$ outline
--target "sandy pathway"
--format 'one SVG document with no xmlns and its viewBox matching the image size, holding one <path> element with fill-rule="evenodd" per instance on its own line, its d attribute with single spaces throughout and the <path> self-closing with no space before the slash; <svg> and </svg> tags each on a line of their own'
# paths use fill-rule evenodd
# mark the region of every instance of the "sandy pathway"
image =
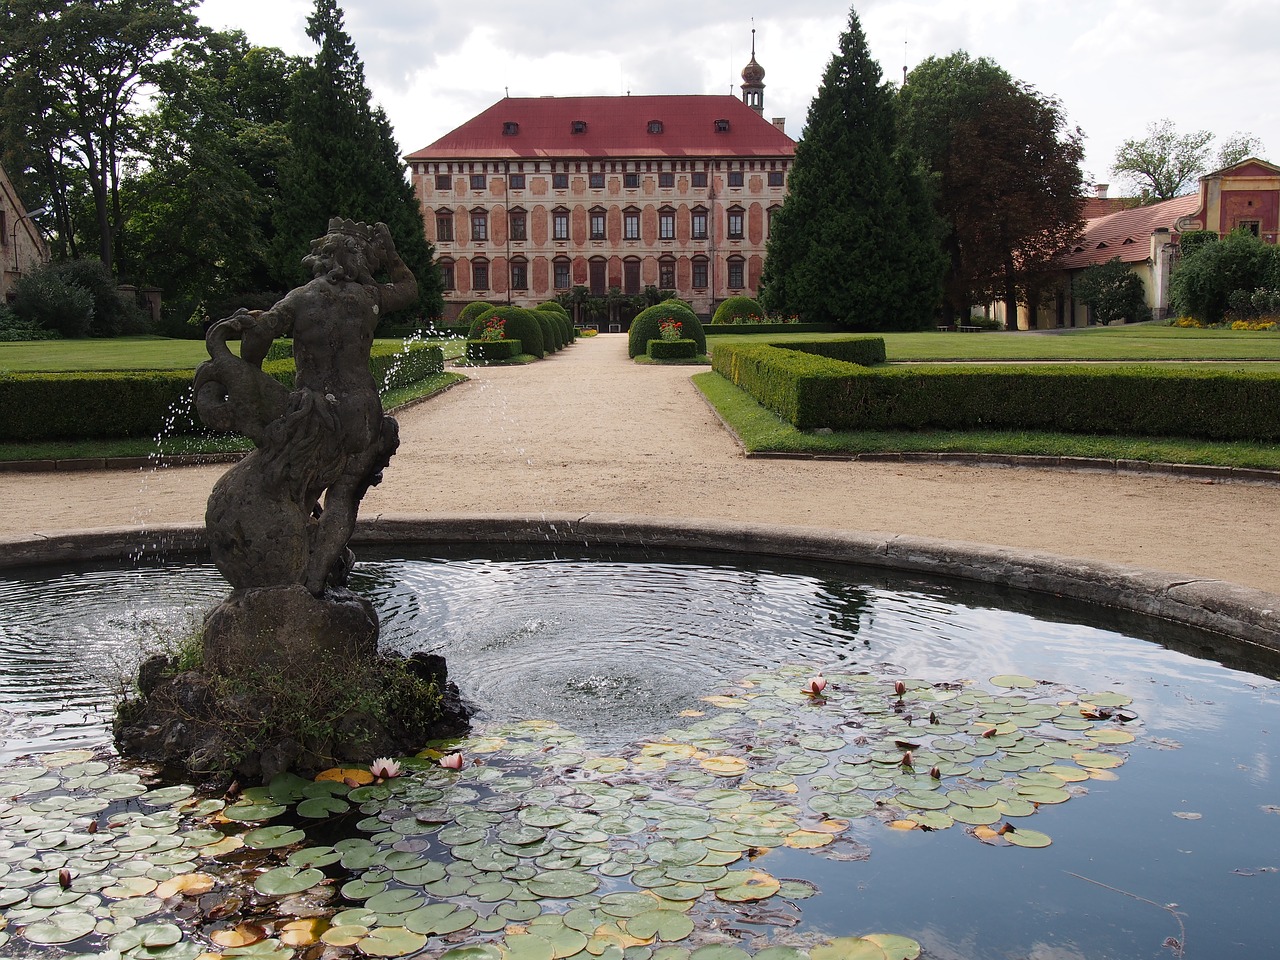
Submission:
<svg viewBox="0 0 1280 960">
<path fill-rule="evenodd" d="M 1280 488 L 1170 478 L 1027 469 L 745 459 L 688 379 L 699 368 L 634 365 L 627 360 L 624 336 L 603 334 L 530 366 L 469 370 L 472 381 L 398 415 L 403 443 L 382 484 L 367 496 L 361 515 L 396 514 L 599 512 L 778 523 L 897 533 L 1011 546 L 1225 580 L 1280 593 Z M 194 467 L 147 473 L 0 474 L 0 536 L 124 525 L 201 521 L 208 491 L 222 468 Z"/>
</svg>

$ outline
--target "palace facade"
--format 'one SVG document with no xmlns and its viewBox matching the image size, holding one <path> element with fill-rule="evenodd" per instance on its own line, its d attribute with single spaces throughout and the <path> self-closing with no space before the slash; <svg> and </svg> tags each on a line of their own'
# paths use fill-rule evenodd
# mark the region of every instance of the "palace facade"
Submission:
<svg viewBox="0 0 1280 960">
<path fill-rule="evenodd" d="M 743 73 L 743 99 L 722 95 L 504 98 L 468 122 L 407 157 L 428 236 L 445 277 L 446 319 L 452 319 L 467 302 L 478 300 L 532 306 L 582 285 L 599 298 L 615 286 L 625 294 L 639 294 L 648 286 L 674 291 L 700 314 L 709 314 L 726 296 L 756 295 L 772 213 L 782 205 L 795 145 L 780 120 L 763 119 L 763 71 L 753 57 Z"/>
</svg>

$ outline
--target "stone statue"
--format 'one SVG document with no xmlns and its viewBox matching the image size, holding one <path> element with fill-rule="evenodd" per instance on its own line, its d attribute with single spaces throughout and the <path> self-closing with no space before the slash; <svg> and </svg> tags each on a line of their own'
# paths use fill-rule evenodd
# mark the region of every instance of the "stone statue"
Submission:
<svg viewBox="0 0 1280 960">
<path fill-rule="evenodd" d="M 197 370 L 195 383 L 197 412 L 210 427 L 242 433 L 253 440 L 257 449 L 218 480 L 207 503 L 206 524 L 212 555 L 221 573 L 237 589 L 301 584 L 317 598 L 330 586 L 345 586 L 351 560 L 347 544 L 355 525 L 359 502 L 372 484 L 376 485 L 398 445 L 397 421 L 383 415 L 377 386 L 368 367 L 374 330 L 382 313 L 412 305 L 417 299 L 416 279 L 397 254 L 388 228 L 334 218 L 304 260 L 315 276 L 265 311 L 240 310 L 210 327 L 206 340 L 211 359 Z M 291 391 L 260 369 L 274 339 L 292 334 L 297 376 Z M 228 348 L 227 340 L 241 339 L 239 358 Z M 379 284 L 373 275 L 384 269 L 390 281 Z"/>
<path fill-rule="evenodd" d="M 326 767 L 419 750 L 429 739 L 465 729 L 467 715 L 440 657 L 418 653 L 406 659 L 378 652 L 378 616 L 371 602 L 345 587 L 353 559 L 347 545 L 354 530 L 359 503 L 370 486 L 377 483 L 399 443 L 397 422 L 384 414 L 369 364 L 374 331 L 382 312 L 410 306 L 418 299 L 416 279 L 397 254 L 387 227 L 334 219 L 304 261 L 314 277 L 265 311 L 240 310 L 210 327 L 206 339 L 210 357 L 195 373 L 196 408 L 207 425 L 248 435 L 257 448 L 217 481 L 207 503 L 206 530 L 213 559 L 234 590 L 204 618 L 198 667 L 180 670 L 180 658 L 158 655 L 141 665 L 137 697 L 123 701 L 116 714 L 116 737 L 123 753 L 150 760 L 181 764 L 193 772 L 259 778 L 265 783 L 287 768 L 311 774 Z M 262 364 L 274 339 L 291 334 L 296 372 L 291 388 L 263 373 Z M 241 340 L 240 356 L 230 351 L 228 340 Z"/>
</svg>

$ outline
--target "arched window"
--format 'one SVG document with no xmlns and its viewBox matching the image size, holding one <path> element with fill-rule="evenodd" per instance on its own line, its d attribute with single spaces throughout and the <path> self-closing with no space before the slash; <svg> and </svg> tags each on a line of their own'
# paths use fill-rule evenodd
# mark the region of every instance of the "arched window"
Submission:
<svg viewBox="0 0 1280 960">
<path fill-rule="evenodd" d="M 742 207 L 737 205 L 730 207 L 727 211 L 727 235 L 728 239 L 742 239 L 744 234 L 744 211 Z"/>
<path fill-rule="evenodd" d="M 698 206 L 691 209 L 691 238 L 697 240 L 703 240 L 707 239 L 708 233 L 708 211 L 706 207 Z"/>
<path fill-rule="evenodd" d="M 523 256 L 519 257 L 513 257 L 510 262 L 510 288 L 513 290 L 528 290 L 528 262 Z"/>
<path fill-rule="evenodd" d="M 488 217 L 487 210 L 482 207 L 472 208 L 470 215 L 472 236 L 472 242 L 488 241 Z"/>
<path fill-rule="evenodd" d="M 568 241 L 570 238 L 570 211 L 565 207 L 558 207 L 552 210 L 552 239 L 558 241 Z"/>
<path fill-rule="evenodd" d="M 436 237 L 437 242 L 452 242 L 454 238 L 453 219 L 453 212 L 447 208 L 441 208 L 436 211 L 435 217 Z"/>
<path fill-rule="evenodd" d="M 659 239 L 664 240 L 671 240 L 675 238 L 675 209 L 669 206 L 664 206 L 658 211 L 659 224 Z"/>
<path fill-rule="evenodd" d="M 444 291 L 452 291 L 456 290 L 455 276 L 455 264 L 452 258 L 441 258 L 437 261 L 442 274 L 443 284 Z"/>
<path fill-rule="evenodd" d="M 553 285 L 556 290 L 569 290 L 571 287 L 571 261 L 566 257 L 558 257 L 553 260 Z"/>
<path fill-rule="evenodd" d="M 728 258 L 727 265 L 728 270 L 727 285 L 730 289 L 739 290 L 745 288 L 745 260 L 739 256 L 733 256 Z"/>
<path fill-rule="evenodd" d="M 513 207 L 508 211 L 509 233 L 510 239 L 514 241 L 523 241 L 527 239 L 527 213 L 522 207 Z"/>
<path fill-rule="evenodd" d="M 696 256 L 691 260 L 692 274 L 691 281 L 693 288 L 701 290 L 709 287 L 709 261 L 707 257 L 703 256 Z"/>
<path fill-rule="evenodd" d="M 668 290 L 676 288 L 676 261 L 674 257 L 669 256 L 665 256 L 659 259 L 658 282 L 659 288 Z"/>
<path fill-rule="evenodd" d="M 489 290 L 489 261 L 484 257 L 472 259 L 471 265 L 472 289 L 476 291 Z"/>
<path fill-rule="evenodd" d="M 623 292 L 628 295 L 638 295 L 641 291 L 640 277 L 641 273 L 641 260 L 637 257 L 629 257 L 623 260 Z"/>
<path fill-rule="evenodd" d="M 592 207 L 589 212 L 589 233 L 590 239 L 594 241 L 607 239 L 606 229 L 607 211 L 602 207 Z"/>
</svg>

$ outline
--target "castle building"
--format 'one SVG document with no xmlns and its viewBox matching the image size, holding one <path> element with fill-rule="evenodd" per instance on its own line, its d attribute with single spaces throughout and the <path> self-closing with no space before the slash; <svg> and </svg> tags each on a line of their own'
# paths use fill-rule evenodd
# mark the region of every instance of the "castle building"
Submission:
<svg viewBox="0 0 1280 960">
<path fill-rule="evenodd" d="M 764 70 L 754 58 L 743 71 L 742 99 L 729 95 L 690 95 L 505 98 L 430 145 L 407 156 L 426 231 L 445 277 L 446 319 L 453 319 L 466 303 L 477 300 L 532 306 L 582 285 L 596 298 L 615 288 L 628 295 L 640 294 L 647 286 L 674 291 L 700 314 L 709 314 L 726 296 L 756 294 L 772 215 L 782 204 L 795 143 L 784 131 L 784 121 L 763 119 Z M 627 318 L 613 314 L 610 326 L 624 327 Z"/>
</svg>

